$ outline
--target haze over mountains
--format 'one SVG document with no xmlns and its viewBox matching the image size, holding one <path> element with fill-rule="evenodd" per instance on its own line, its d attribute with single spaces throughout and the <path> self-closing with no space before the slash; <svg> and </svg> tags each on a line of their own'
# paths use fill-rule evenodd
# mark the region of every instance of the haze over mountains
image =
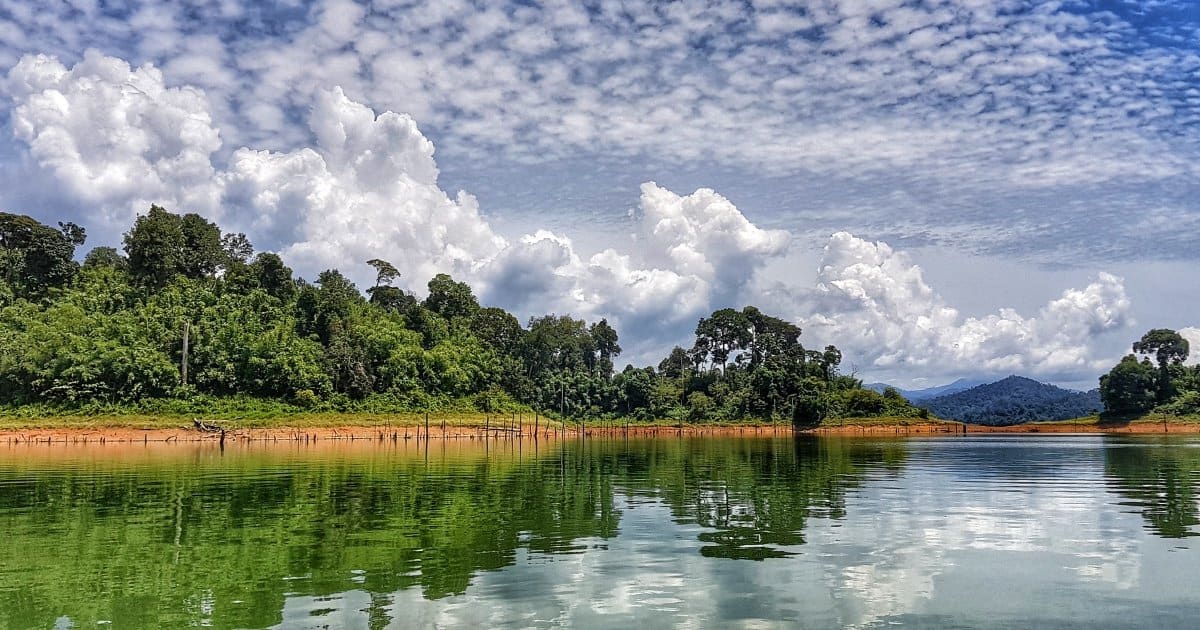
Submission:
<svg viewBox="0 0 1200 630">
<path fill-rule="evenodd" d="M 927 408 L 938 417 L 974 424 L 995 425 L 1008 425 L 1036 421 L 1063 420 L 1089 415 L 1103 409 L 1098 388 L 1084 392 L 1062 388 L 1023 377 L 1013 375 L 992 383 L 968 379 L 961 379 L 943 386 L 912 391 L 899 390 L 910 401 Z M 865 387 L 881 392 L 887 385 L 873 382 Z"/>
<path fill-rule="evenodd" d="M 960 378 L 951 383 L 928 388 L 910 390 L 896 387 L 892 387 L 898 391 L 908 400 L 915 403 L 941 396 L 967 390 L 991 382 L 985 379 L 971 378 Z M 864 385 L 863 387 L 882 393 L 890 384 L 876 382 Z"/>
</svg>

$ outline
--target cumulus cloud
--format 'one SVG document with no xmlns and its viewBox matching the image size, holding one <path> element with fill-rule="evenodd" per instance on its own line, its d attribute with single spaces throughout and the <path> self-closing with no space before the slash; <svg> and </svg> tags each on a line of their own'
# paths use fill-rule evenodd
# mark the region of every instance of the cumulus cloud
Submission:
<svg viewBox="0 0 1200 630">
<path fill-rule="evenodd" d="M 31 159 L 64 187 L 62 194 L 73 203 L 97 208 L 112 229 L 122 229 L 153 202 L 177 211 L 197 212 L 220 222 L 225 229 L 246 232 L 254 242 L 273 244 L 298 271 L 310 277 L 325 268 L 339 268 L 361 281 L 369 279 L 365 260 L 387 258 L 404 271 L 403 284 L 418 290 L 434 273 L 447 272 L 472 282 L 486 300 L 528 315 L 553 312 L 611 318 L 628 333 L 627 348 L 645 350 L 681 336 L 715 304 L 730 305 L 763 263 L 787 250 L 789 233 L 757 227 L 730 200 L 707 188 L 682 196 L 650 182 L 643 185 L 631 236 L 621 245 L 588 256 L 578 251 L 569 237 L 541 229 L 510 242 L 492 229 L 472 195 L 461 191 L 452 197 L 440 187 L 433 145 L 410 116 L 389 111 L 379 114 L 335 88 L 317 93 L 307 116 L 313 145 L 285 152 L 242 148 L 233 151 L 225 168 L 215 167 L 213 155 L 221 143 L 206 109 L 204 92 L 189 87 L 167 88 L 158 69 L 148 65 L 133 71 L 122 60 L 92 54 L 69 70 L 54 57 L 26 56 L 8 76 L 9 94 L 15 104 L 14 134 L 28 145 Z M 88 121 L 100 116 L 99 132 Z"/>
<path fill-rule="evenodd" d="M 89 53 L 70 70 L 55 58 L 44 55 L 26 56 L 8 73 L 5 89 L 15 104 L 11 117 L 12 133 L 29 147 L 29 157 L 52 175 L 65 192 L 89 208 L 100 222 L 128 225 L 136 208 L 147 208 L 151 202 L 176 207 L 195 208 L 210 215 L 218 212 L 219 189 L 210 157 L 222 144 L 211 118 L 203 92 L 188 87 L 167 88 L 160 70 L 149 64 L 135 69 L 120 59 Z"/>
<path fill-rule="evenodd" d="M 833 228 L 912 238 L 1059 263 L 1147 257 L 1195 259 L 1186 228 L 1196 223 L 1195 196 L 1200 150 L 1200 93 L 1195 88 L 1197 18 L 1188 2 L 1123 3 L 944 0 L 820 0 L 800 10 L 785 4 L 725 0 L 679 4 L 595 2 L 587 10 L 565 1 L 492 3 L 484 10 L 462 0 L 375 3 L 369 11 L 347 0 L 276 3 L 197 2 L 45 3 L 11 0 L 0 18 L 0 67 L 8 67 L 26 54 L 53 50 L 73 59 L 89 48 L 162 67 L 169 77 L 205 88 L 227 147 L 250 146 L 286 152 L 314 142 L 304 115 L 323 90 L 336 83 L 361 102 L 415 116 L 439 144 L 448 173 L 454 163 L 473 177 L 498 159 L 550 165 L 594 150 L 621 157 L 608 172 L 639 173 L 645 156 L 671 165 L 713 164 L 715 173 L 744 168 L 756 180 L 747 187 L 761 189 L 763 174 L 805 180 L 798 193 L 811 205 L 849 189 L 861 201 L 854 225 L 818 226 L 821 238 Z M 898 208 L 886 196 L 899 189 L 921 201 Z M 845 207 L 836 200 L 811 209 L 817 220 Z M 1152 212 L 1167 219 L 1144 227 L 1135 219 Z M 518 195 L 524 181 L 496 185 Z M 559 210 L 547 199 L 536 210 Z M 789 204 L 762 204 L 781 213 Z"/>
<path fill-rule="evenodd" d="M 806 327 L 818 337 L 838 344 L 848 355 L 860 358 L 876 369 L 895 372 L 913 368 L 923 374 L 984 373 L 1028 373 L 1057 377 L 1091 374 L 1107 366 L 1112 358 L 1093 355 L 1094 336 L 1129 325 L 1131 305 L 1121 278 L 1103 272 L 1084 289 L 1069 289 L 1031 316 L 1024 316 L 1007 307 L 985 317 L 966 317 L 950 305 L 925 282 L 921 268 L 885 243 L 868 241 L 844 232 L 833 234 L 824 250 L 815 291 L 808 295 Z"/>
<path fill-rule="evenodd" d="M 373 257 L 389 258 L 409 275 L 407 283 L 421 282 L 440 270 L 464 276 L 507 245 L 481 217 L 475 197 L 460 191 L 453 199 L 438 186 L 433 144 L 421 133 L 412 117 L 391 112 L 376 115 L 370 108 L 348 99 L 340 88 L 318 94 L 308 121 L 317 141 L 315 147 L 279 153 L 241 148 L 234 153 L 228 172 L 221 177 L 229 204 L 245 209 L 239 215 L 250 219 L 249 233 L 267 235 L 284 244 L 283 253 L 301 269 L 356 266 Z"/>
<path fill-rule="evenodd" d="M 1190 353 L 1186 364 L 1193 365 L 1200 365 L 1200 328 L 1196 327 L 1186 327 L 1179 330 L 1178 333 L 1188 341 Z"/>
<path fill-rule="evenodd" d="M 543 230 L 524 237 L 506 249 L 481 271 L 486 295 L 497 302 L 526 312 L 533 302 L 590 317 L 606 316 L 659 346 L 680 336 L 698 317 L 712 310 L 714 304 L 732 305 L 751 278 L 768 260 L 784 253 L 791 237 L 785 230 L 765 230 L 752 223 L 733 203 L 711 189 L 701 189 L 683 197 L 652 182 L 642 184 L 639 206 L 635 213 L 635 239 L 628 244 L 629 254 L 610 247 L 583 260 L 569 239 Z"/>
<path fill-rule="evenodd" d="M 289 151 L 236 149 L 223 169 L 213 163 L 221 143 L 202 91 L 185 86 L 167 87 L 160 72 L 150 64 L 134 69 L 120 59 L 91 54 L 70 69 L 51 56 L 26 56 L 9 74 L 5 85 L 14 103 L 12 132 L 28 146 L 28 157 L 59 183 L 66 198 L 99 211 L 103 221 L 125 226 L 152 202 L 206 215 L 259 241 L 276 244 L 287 260 L 306 276 L 336 266 L 365 281 L 369 276 L 363 262 L 378 257 L 393 261 L 406 273 L 404 283 L 418 289 L 432 273 L 448 272 L 474 283 L 485 300 L 527 315 L 555 312 L 614 319 L 633 355 L 645 359 L 688 334 L 696 318 L 722 306 L 740 306 L 761 267 L 787 252 L 793 240 L 789 232 L 759 228 L 725 197 L 706 187 L 684 196 L 650 182 L 644 183 L 625 242 L 588 255 L 567 236 L 542 229 L 510 241 L 494 231 L 473 196 L 462 191 L 453 196 L 442 190 L 433 145 L 410 116 L 389 111 L 379 114 L 335 88 L 317 93 L 307 115 L 313 145 Z M 1092 355 L 1092 337 L 1128 324 L 1130 306 L 1121 279 L 1104 273 L 1084 289 L 1070 289 L 1030 317 L 1006 308 L 986 317 L 963 317 L 926 283 L 919 267 L 884 243 L 873 243 L 839 231 L 826 244 L 815 289 L 806 293 L 803 317 L 811 338 L 837 343 L 850 355 L 884 370 L 1019 372 L 1053 375 L 1079 374 L 1100 368 L 1111 358 Z"/>
</svg>

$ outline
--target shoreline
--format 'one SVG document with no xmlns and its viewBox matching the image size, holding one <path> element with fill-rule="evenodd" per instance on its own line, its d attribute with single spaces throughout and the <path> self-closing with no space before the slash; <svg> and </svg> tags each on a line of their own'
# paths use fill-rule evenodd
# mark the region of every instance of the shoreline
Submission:
<svg viewBox="0 0 1200 630">
<path fill-rule="evenodd" d="M 267 442 L 314 443 L 325 441 L 407 442 L 414 440 L 466 440 L 470 441 L 549 440 L 580 437 L 581 429 L 538 426 L 535 434 L 533 425 L 488 427 L 421 425 L 392 426 L 347 424 L 318 427 L 296 427 L 282 426 L 227 429 L 223 432 L 205 432 L 192 427 L 146 428 L 112 426 L 13 428 L 0 428 L 0 444 L 89 444 Z M 1001 426 L 971 425 L 947 422 L 927 422 L 908 424 L 843 423 L 838 425 L 796 429 L 797 434 L 846 437 L 929 436 L 947 436 L 979 434 L 1144 434 L 1200 434 L 1200 423 L 1181 422 L 1139 421 L 1117 424 L 1084 423 L 1067 421 Z M 786 436 L 793 432 L 791 425 L 693 425 L 680 427 L 660 425 L 587 426 L 582 437 L 759 436 Z"/>
</svg>

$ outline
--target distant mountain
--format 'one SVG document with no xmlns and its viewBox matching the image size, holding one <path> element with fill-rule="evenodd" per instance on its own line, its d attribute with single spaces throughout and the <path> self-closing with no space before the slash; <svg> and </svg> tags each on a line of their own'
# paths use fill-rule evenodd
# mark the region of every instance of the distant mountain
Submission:
<svg viewBox="0 0 1200 630">
<path fill-rule="evenodd" d="M 896 388 L 905 398 L 914 403 L 936 397 L 963 391 L 988 382 L 981 379 L 973 379 L 961 378 L 951 383 L 940 386 L 915 390 L 907 390 L 900 388 Z M 889 385 L 882 383 L 870 383 L 863 387 L 882 393 Z"/>
<path fill-rule="evenodd" d="M 995 425 L 1009 425 L 1035 421 L 1062 420 L 1074 418 L 1097 412 L 1103 408 L 1098 389 L 1082 392 L 1064 389 L 1023 377 L 1011 376 L 996 382 L 977 386 L 966 390 L 926 399 L 920 403 L 938 417 L 974 424 Z"/>
</svg>

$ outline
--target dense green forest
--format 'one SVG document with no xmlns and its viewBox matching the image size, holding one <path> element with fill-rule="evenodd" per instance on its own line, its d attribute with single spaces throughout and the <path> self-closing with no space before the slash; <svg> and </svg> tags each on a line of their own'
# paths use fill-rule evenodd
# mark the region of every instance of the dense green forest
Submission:
<svg viewBox="0 0 1200 630">
<path fill-rule="evenodd" d="M 336 269 L 324 271 L 312 282 L 296 277 L 276 253 L 256 252 L 244 235 L 227 233 L 197 214 L 175 214 L 155 205 L 125 233 L 123 250 L 96 246 L 77 264 L 74 251 L 85 242 L 85 230 L 69 222 L 50 227 L 24 215 L 0 214 L 0 404 L 23 413 L 204 413 L 213 409 L 249 407 L 283 413 L 306 410 L 375 412 L 462 409 L 490 411 L 530 408 L 567 418 L 669 419 L 680 422 L 759 420 L 815 423 L 826 417 L 913 416 L 924 414 L 893 390 L 881 393 L 863 389 L 859 380 L 839 373 L 840 353 L 833 345 L 810 351 L 800 343 L 801 328 L 748 306 L 741 310 L 721 309 L 699 320 L 691 348 L 676 347 L 657 366 L 614 368 L 621 351 L 618 332 L 604 319 L 591 323 L 560 313 L 531 318 L 524 325 L 508 311 L 480 305 L 470 286 L 441 273 L 430 280 L 424 300 L 394 285 L 402 271 L 383 259 L 366 261 L 378 271 L 375 284 L 362 292 Z"/>
<path fill-rule="evenodd" d="M 1064 389 L 1027 378 L 1013 375 L 993 383 L 984 384 L 962 391 L 927 399 L 921 403 L 937 416 L 974 424 L 1002 426 L 1037 421 L 1068 420 L 1096 413 L 1102 406 L 1098 390 L 1081 392 Z"/>
<path fill-rule="evenodd" d="M 1133 353 L 1126 355 L 1111 371 L 1100 378 L 1100 393 L 1107 413 L 1115 415 L 1135 415 L 1152 411 L 1170 415 L 1200 415 L 1200 366 L 1185 366 L 1190 350 L 1188 341 L 1175 331 L 1168 329 L 1152 329 L 1131 345 Z"/>
</svg>

